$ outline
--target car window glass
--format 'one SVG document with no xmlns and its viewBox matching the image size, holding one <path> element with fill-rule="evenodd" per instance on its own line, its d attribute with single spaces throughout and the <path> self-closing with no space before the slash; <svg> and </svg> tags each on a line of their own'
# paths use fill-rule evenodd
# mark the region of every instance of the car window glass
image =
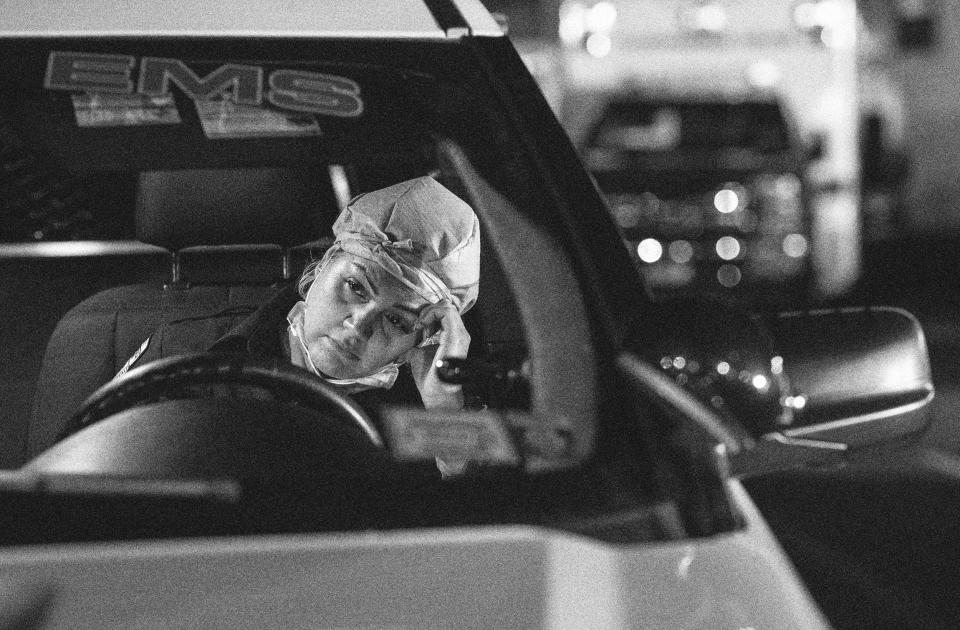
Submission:
<svg viewBox="0 0 960 630">
<path fill-rule="evenodd" d="M 194 187 L 220 181 L 241 183 L 312 174 L 324 182 L 316 233 L 304 235 L 304 242 L 325 237 L 336 214 L 353 196 L 426 174 L 461 194 L 460 174 L 441 167 L 436 143 L 462 123 L 489 145 L 480 151 L 495 161 L 504 130 L 488 127 L 494 120 L 458 111 L 472 96 L 450 78 L 353 57 L 349 50 L 332 59 L 286 55 L 273 57 L 239 51 L 236 57 L 211 56 L 202 50 L 158 45 L 142 47 L 126 42 L 91 47 L 51 42 L 14 47 L 23 64 L 0 80 L 0 204 L 0 268 L 14 324 L 6 329 L 10 383 L 1 423 L 15 435 L 0 465 L 15 466 L 21 458 L 22 425 L 44 405 L 43 355 L 60 319 L 83 300 L 114 287 L 145 284 L 161 287 L 174 281 L 202 284 L 210 277 L 188 269 L 189 257 L 180 254 L 172 270 L 169 247 L 145 246 L 135 216 L 153 193 L 178 185 Z M 515 301 L 493 248 L 482 252 L 481 298 L 464 319 L 472 334 L 471 357 L 479 360 L 481 378 L 467 385 L 475 408 L 529 409 L 530 393 L 525 381 L 526 347 Z M 103 373 L 89 380 L 63 407 L 68 409 L 111 375 L 134 353 L 153 327 L 125 313 L 111 316 L 112 328 L 95 368 Z M 92 374 L 88 346 L 82 359 L 60 369 L 69 378 Z M 243 260 L 232 282 L 249 281 L 262 264 Z M 202 207 L 180 208 L 182 222 L 191 224 Z M 229 198 L 232 184 L 208 191 L 211 198 Z M 283 261 L 296 269 L 302 257 Z M 322 253 L 322 241 L 312 252 Z"/>
<path fill-rule="evenodd" d="M 744 149 L 759 152 L 783 151 L 789 147 L 788 128 L 779 104 L 759 102 L 715 102 L 695 101 L 640 101 L 616 102 L 609 105 L 595 128 L 590 146 L 624 150 L 646 151 Z"/>
</svg>

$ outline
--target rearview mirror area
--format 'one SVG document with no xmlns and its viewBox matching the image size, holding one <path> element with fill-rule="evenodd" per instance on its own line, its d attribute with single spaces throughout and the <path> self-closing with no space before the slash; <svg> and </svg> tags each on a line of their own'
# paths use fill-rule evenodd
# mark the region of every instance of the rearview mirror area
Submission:
<svg viewBox="0 0 960 630">
<path fill-rule="evenodd" d="M 886 307 L 859 307 L 751 315 L 727 304 L 688 299 L 664 303 L 648 319 L 647 332 L 632 339 L 628 347 L 697 396 L 738 433 L 751 436 L 731 458 L 732 472 L 743 477 L 808 466 L 841 463 L 859 450 L 896 443 L 920 432 L 927 424 L 926 406 L 934 394 L 929 357 L 922 328 L 915 317 L 902 309 Z"/>
</svg>

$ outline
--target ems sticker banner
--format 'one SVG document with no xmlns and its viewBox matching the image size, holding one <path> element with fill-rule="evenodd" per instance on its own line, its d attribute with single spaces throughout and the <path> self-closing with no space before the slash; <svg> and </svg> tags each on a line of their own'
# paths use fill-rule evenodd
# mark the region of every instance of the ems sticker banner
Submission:
<svg viewBox="0 0 960 630">
<path fill-rule="evenodd" d="M 137 94 L 95 93 L 72 93 L 71 98 L 78 127 L 109 127 L 178 124 L 182 121 L 171 94 L 152 96 Z"/>
<path fill-rule="evenodd" d="M 312 115 L 283 111 L 256 106 L 240 105 L 226 99 L 199 101 L 195 103 L 204 134 L 208 139 L 229 139 L 271 137 L 296 137 L 321 136 L 321 131 L 317 121 Z"/>
</svg>

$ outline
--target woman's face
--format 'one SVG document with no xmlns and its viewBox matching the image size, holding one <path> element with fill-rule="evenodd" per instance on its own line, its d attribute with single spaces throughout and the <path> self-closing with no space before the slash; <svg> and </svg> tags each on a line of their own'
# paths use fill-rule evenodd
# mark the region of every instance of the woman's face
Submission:
<svg viewBox="0 0 960 630">
<path fill-rule="evenodd" d="M 376 264 L 348 253 L 342 252 L 335 255 L 324 264 L 306 295 L 304 318 L 304 342 L 317 369 L 327 376 L 335 378 L 356 378 L 369 375 L 395 360 L 415 346 L 421 335 L 414 327 L 421 311 L 429 304 Z"/>
</svg>

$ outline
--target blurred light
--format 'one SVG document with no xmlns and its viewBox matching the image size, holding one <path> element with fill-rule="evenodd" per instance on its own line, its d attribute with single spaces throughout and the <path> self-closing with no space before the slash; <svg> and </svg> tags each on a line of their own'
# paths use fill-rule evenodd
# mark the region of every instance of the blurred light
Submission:
<svg viewBox="0 0 960 630">
<path fill-rule="evenodd" d="M 660 363 L 661 368 L 665 370 L 670 368 L 673 364 L 672 360 L 669 356 L 665 356 L 661 358 Z"/>
<path fill-rule="evenodd" d="M 685 240 L 680 240 L 669 243 L 668 252 L 670 258 L 675 262 L 682 264 L 688 263 L 692 260 L 694 253 L 694 249 L 691 243 Z"/>
<path fill-rule="evenodd" d="M 794 20 L 796 25 L 803 30 L 812 30 L 817 28 L 828 29 L 836 26 L 843 21 L 844 11 L 842 6 L 834 0 L 814 0 L 807 2 L 803 2 L 797 5 L 794 10 Z"/>
<path fill-rule="evenodd" d="M 643 262 L 652 263 L 656 262 L 661 259 L 663 252 L 663 248 L 661 244 L 658 240 L 652 238 L 648 238 L 639 242 L 637 246 L 637 252 L 639 257 Z"/>
<path fill-rule="evenodd" d="M 739 256 L 741 252 L 741 246 L 739 240 L 731 236 L 724 236 L 717 240 L 715 247 L 716 252 L 719 257 L 724 260 L 733 260 Z"/>
<path fill-rule="evenodd" d="M 747 67 L 745 74 L 748 81 L 754 88 L 767 89 L 774 87 L 781 80 L 781 72 L 779 67 L 775 64 L 769 61 L 758 61 Z"/>
<path fill-rule="evenodd" d="M 795 396 L 787 396 L 784 400 L 783 404 L 787 407 L 794 409 L 799 410 L 804 408 L 806 404 L 806 400 L 805 396 L 801 395 Z"/>
<path fill-rule="evenodd" d="M 682 9 L 679 18 L 684 29 L 716 34 L 722 32 L 727 26 L 727 15 L 725 7 L 715 2 L 702 3 L 698 6 L 689 6 Z"/>
<path fill-rule="evenodd" d="M 587 11 L 585 6 L 579 2 L 566 2 L 561 6 L 560 13 L 559 34 L 562 41 L 566 44 L 572 46 L 579 45 L 586 32 L 585 24 Z"/>
<path fill-rule="evenodd" d="M 825 45 L 834 48 L 846 48 L 854 45 L 856 37 L 856 26 L 855 9 L 835 0 L 815 0 L 797 4 L 793 13 L 794 22 L 797 27 Z"/>
<path fill-rule="evenodd" d="M 739 206 L 740 200 L 738 195 L 735 191 L 728 188 L 724 188 L 716 193 L 713 200 L 714 207 L 721 213 L 727 214 L 736 210 Z"/>
<path fill-rule="evenodd" d="M 689 570 L 693 563 L 694 559 L 694 555 L 692 551 L 687 551 L 679 561 L 677 568 L 677 577 L 682 580 L 686 580 L 688 576 Z"/>
<path fill-rule="evenodd" d="M 849 48 L 853 46 L 855 42 L 855 32 L 849 28 L 837 27 L 839 28 L 825 28 L 822 32 L 820 38 L 823 44 L 831 48 Z"/>
<path fill-rule="evenodd" d="M 878 380 L 880 381 L 875 385 L 881 392 L 891 388 L 899 387 L 915 378 L 913 371 L 915 368 L 911 361 L 902 361 L 895 360 L 885 362 L 882 376 Z"/>
<path fill-rule="evenodd" d="M 727 375 L 731 370 L 729 363 L 722 361 L 717 364 L 716 369 L 717 373 L 721 375 Z"/>
<path fill-rule="evenodd" d="M 613 209 L 613 213 L 618 224 L 624 228 L 632 228 L 637 226 L 641 216 L 641 208 L 635 203 L 625 201 L 615 205 Z"/>
<path fill-rule="evenodd" d="M 717 272 L 717 281 L 723 286 L 727 288 L 732 288 L 739 284 L 742 278 L 742 274 L 739 268 L 735 265 L 725 264 L 720 267 Z"/>
<path fill-rule="evenodd" d="M 856 27 L 855 6 L 845 6 L 836 0 L 822 0 L 820 4 L 822 29 L 821 40 L 827 47 L 840 48 L 849 48 L 855 44 L 856 36 Z"/>
<path fill-rule="evenodd" d="M 0 243 L 0 259 L 23 258 L 61 258 L 156 254 L 169 253 L 165 248 L 130 240 L 106 241 L 85 241 L 59 241 L 8 243 Z"/>
<path fill-rule="evenodd" d="M 800 2 L 794 9 L 793 18 L 796 25 L 803 30 L 807 30 L 817 25 L 817 2 Z"/>
<path fill-rule="evenodd" d="M 690 360 L 687 364 L 687 369 L 690 373 L 695 374 L 699 372 L 700 368 L 699 363 L 695 360 Z"/>
<path fill-rule="evenodd" d="M 332 164 L 328 166 L 328 173 L 330 177 L 333 190 L 339 209 L 344 210 L 354 196 L 350 188 L 349 178 L 344 165 Z"/>
<path fill-rule="evenodd" d="M 722 31 L 726 27 L 727 19 L 726 10 L 721 4 L 709 4 L 698 8 L 695 13 L 695 24 L 698 30 L 702 30 L 715 33 Z"/>
<path fill-rule="evenodd" d="M 658 211 L 661 203 L 661 201 L 654 192 L 645 191 L 640 196 L 640 203 L 643 210 L 649 213 L 654 213 Z"/>
<path fill-rule="evenodd" d="M 769 379 L 765 375 L 761 374 L 757 374 L 752 377 L 751 383 L 755 389 L 762 392 L 767 390 L 769 386 Z"/>
<path fill-rule="evenodd" d="M 604 33 L 592 33 L 586 40 L 585 45 L 587 52 L 594 57 L 601 58 L 609 54 L 612 48 L 612 43 L 610 37 Z"/>
<path fill-rule="evenodd" d="M 785 236 L 782 243 L 783 252 L 788 256 L 792 258 L 798 258 L 802 257 L 807 253 L 808 247 L 807 239 L 801 234 L 792 233 Z"/>
<path fill-rule="evenodd" d="M 800 194 L 801 187 L 801 183 L 798 177 L 793 174 L 785 174 L 779 176 L 775 179 L 774 186 L 775 193 L 782 198 L 793 198 Z"/>
<path fill-rule="evenodd" d="M 678 370 L 682 370 L 686 365 L 686 359 L 681 356 L 677 356 L 673 361 L 673 367 Z"/>
<path fill-rule="evenodd" d="M 774 374 L 781 374 L 783 371 L 783 358 L 780 356 L 775 356 L 771 358 L 771 372 Z"/>
<path fill-rule="evenodd" d="M 586 17 L 586 26 L 588 31 L 597 32 L 607 32 L 611 31 L 616 21 L 617 13 L 616 7 L 610 2 L 602 1 L 595 4 L 589 11 Z"/>
</svg>

